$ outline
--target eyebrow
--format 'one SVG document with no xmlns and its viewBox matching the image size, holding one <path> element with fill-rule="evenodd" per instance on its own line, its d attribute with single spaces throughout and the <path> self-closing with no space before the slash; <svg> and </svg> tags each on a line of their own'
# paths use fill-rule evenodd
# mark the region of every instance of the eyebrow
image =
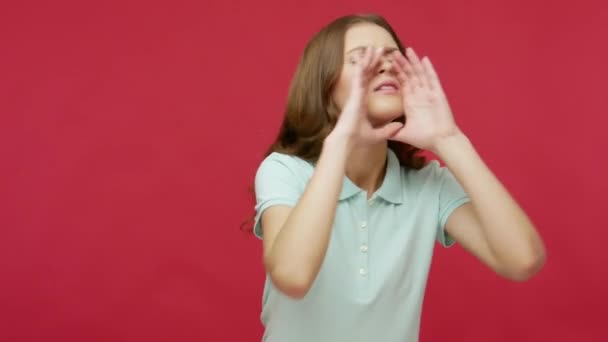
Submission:
<svg viewBox="0 0 608 342">
<path fill-rule="evenodd" d="M 346 54 L 349 54 L 355 51 L 359 50 L 363 50 L 367 47 L 365 46 L 358 46 L 346 52 Z M 395 51 L 397 51 L 400 49 L 397 47 L 384 47 L 386 53 L 391 53 Z"/>
</svg>

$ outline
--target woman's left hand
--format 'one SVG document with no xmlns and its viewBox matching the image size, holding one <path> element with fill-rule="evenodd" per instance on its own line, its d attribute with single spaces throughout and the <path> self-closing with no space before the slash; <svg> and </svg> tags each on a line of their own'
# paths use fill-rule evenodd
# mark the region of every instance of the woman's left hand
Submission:
<svg viewBox="0 0 608 342">
<path fill-rule="evenodd" d="M 419 148 L 434 151 L 437 145 L 444 139 L 457 135 L 461 133 L 454 120 L 452 112 L 437 75 L 427 56 L 420 60 L 412 48 L 406 50 L 407 60 L 399 51 L 395 52 L 394 67 L 400 82 L 405 114 L 405 125 L 389 139 L 406 143 Z"/>
</svg>

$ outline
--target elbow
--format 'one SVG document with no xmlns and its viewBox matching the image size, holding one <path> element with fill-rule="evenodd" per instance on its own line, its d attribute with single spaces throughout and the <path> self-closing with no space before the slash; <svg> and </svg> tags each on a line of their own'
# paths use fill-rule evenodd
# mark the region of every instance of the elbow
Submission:
<svg viewBox="0 0 608 342">
<path fill-rule="evenodd" d="M 297 300 L 303 299 L 309 291 L 312 285 L 312 281 L 311 278 L 300 272 L 283 272 L 276 270 L 269 274 L 274 286 L 286 296 L 292 299 Z"/>
<path fill-rule="evenodd" d="M 286 296 L 294 300 L 300 300 L 304 298 L 308 292 L 311 287 L 303 283 L 285 283 L 280 286 L 276 286 L 278 290 L 282 292 Z"/>
<path fill-rule="evenodd" d="M 267 264 L 266 269 L 268 274 L 272 282 L 274 287 L 286 296 L 292 299 L 297 300 L 303 299 L 309 291 L 314 281 L 313 272 L 305 272 L 296 270 L 294 267 L 286 267 L 282 265 L 278 265 L 269 268 Z"/>
<path fill-rule="evenodd" d="M 521 260 L 510 268 L 506 275 L 510 280 L 517 282 L 525 282 L 529 280 L 539 273 L 544 266 L 546 261 L 546 254 L 543 250 L 532 254 Z"/>
</svg>

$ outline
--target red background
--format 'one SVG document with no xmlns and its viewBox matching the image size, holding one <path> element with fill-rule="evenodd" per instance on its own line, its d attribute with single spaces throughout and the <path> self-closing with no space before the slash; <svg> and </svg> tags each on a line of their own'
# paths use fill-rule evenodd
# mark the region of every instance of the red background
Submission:
<svg viewBox="0 0 608 342">
<path fill-rule="evenodd" d="M 248 190 L 257 167 L 280 122 L 289 81 L 306 41 L 323 25 L 341 14 L 373 11 L 387 16 L 405 42 L 433 58 L 460 124 L 485 159 L 538 225 L 548 247 L 548 265 L 529 283 L 515 284 L 498 278 L 459 248 L 436 251 L 423 315 L 422 341 L 605 341 L 608 297 L 605 244 L 606 237 L 606 100 L 608 5 L 600 1 L 332 1 L 240 1 L 88 2 L 4 2 L 0 8 L 0 341 L 258 341 L 262 332 L 259 317 L 263 276 L 260 241 L 240 233 L 239 226 L 254 209 Z"/>
</svg>

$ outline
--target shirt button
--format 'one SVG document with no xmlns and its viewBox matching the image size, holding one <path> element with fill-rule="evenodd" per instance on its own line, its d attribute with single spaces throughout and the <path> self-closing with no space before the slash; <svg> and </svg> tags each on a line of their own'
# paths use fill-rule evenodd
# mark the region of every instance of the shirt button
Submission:
<svg viewBox="0 0 608 342">
<path fill-rule="evenodd" d="M 360 268 L 359 273 L 361 274 L 359 275 L 365 276 L 367 273 L 365 269 L 364 268 Z"/>
<path fill-rule="evenodd" d="M 367 253 L 368 247 L 367 245 L 366 245 L 362 245 L 360 248 L 361 252 L 365 253 L 366 251 Z"/>
<path fill-rule="evenodd" d="M 366 228 L 367 226 L 367 222 L 366 221 L 362 221 L 360 225 L 361 225 L 361 228 Z"/>
</svg>

